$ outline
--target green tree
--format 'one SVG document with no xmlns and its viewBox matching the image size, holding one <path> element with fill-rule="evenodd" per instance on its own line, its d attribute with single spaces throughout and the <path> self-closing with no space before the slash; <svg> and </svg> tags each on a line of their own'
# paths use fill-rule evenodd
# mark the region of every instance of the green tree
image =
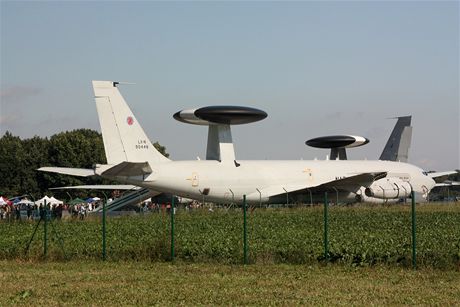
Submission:
<svg viewBox="0 0 460 307">
<path fill-rule="evenodd" d="M 159 142 L 155 142 L 154 144 L 153 142 L 153 146 L 163 155 L 168 158 L 169 158 L 169 153 L 166 152 L 166 148 L 158 143 Z"/>
<path fill-rule="evenodd" d="M 50 139 L 48 154 L 50 163 L 57 166 L 66 167 L 91 168 L 96 164 L 104 164 L 106 161 L 101 134 L 96 131 L 88 129 L 79 129 L 77 130 L 63 132 L 53 135 Z"/>
<path fill-rule="evenodd" d="M 0 195 L 9 196 L 17 195 L 21 185 L 21 168 L 23 164 L 24 156 L 24 150 L 20 138 L 13 136 L 8 130 L 0 140 Z"/>
<path fill-rule="evenodd" d="M 30 139 L 26 139 L 22 141 L 22 147 L 24 151 L 23 162 L 20 173 L 21 183 L 19 194 L 28 194 L 35 198 L 40 197 L 43 191 L 47 189 L 43 177 L 43 173 L 37 171 L 38 168 L 48 163 L 48 152 L 49 140 L 46 138 L 42 138 L 35 136 Z"/>
<path fill-rule="evenodd" d="M 77 130 L 63 132 L 53 135 L 50 139 L 48 149 L 48 156 L 49 166 L 80 168 L 85 168 L 89 169 L 94 168 L 94 164 L 106 164 L 106 159 L 101 134 L 96 131 L 88 129 L 79 129 Z M 44 173 L 43 178 L 46 186 L 51 187 L 70 186 L 86 184 L 101 184 L 101 179 L 94 177 L 86 178 L 63 175 Z"/>
<path fill-rule="evenodd" d="M 78 129 L 71 131 L 61 132 L 50 137 L 50 139 L 37 136 L 23 140 L 7 131 L 0 139 L 0 187 L 0 194 L 8 197 L 28 194 L 36 198 L 50 193 L 49 188 L 55 187 L 87 184 L 92 185 L 113 183 L 98 177 L 84 178 L 36 171 L 39 167 L 50 166 L 80 168 L 93 168 L 95 164 L 106 164 L 106 159 L 102 137 L 99 132 L 88 129 Z M 157 142 L 153 144 L 164 156 L 169 157 L 165 147 Z M 85 197 L 88 192 L 73 192 L 72 194 Z"/>
</svg>

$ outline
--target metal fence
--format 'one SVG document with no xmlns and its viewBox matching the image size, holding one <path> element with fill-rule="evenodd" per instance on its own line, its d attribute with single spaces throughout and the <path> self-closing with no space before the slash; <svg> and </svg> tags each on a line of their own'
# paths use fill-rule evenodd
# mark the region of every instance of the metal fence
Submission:
<svg viewBox="0 0 460 307">
<path fill-rule="evenodd" d="M 378 263 L 416 267 L 417 265 L 439 267 L 458 267 L 460 262 L 460 209 L 458 205 L 432 205 L 419 210 L 414 201 L 410 205 L 374 206 L 330 206 L 326 193 L 323 204 L 314 206 L 301 205 L 293 208 L 256 208 L 245 205 L 222 208 L 210 207 L 195 209 L 176 205 L 173 197 L 169 207 L 142 211 L 130 216 L 107 215 L 104 210 L 97 215 L 81 218 L 77 216 L 72 218 L 67 212 L 62 219 L 46 208 L 34 214 L 32 218 L 24 221 L 12 219 L 0 221 L 0 259 L 43 259 L 66 260 L 79 259 L 110 260 L 145 259 L 156 261 L 181 261 L 218 262 L 248 264 L 259 262 L 291 263 L 340 262 L 356 265 L 370 265 Z"/>
</svg>

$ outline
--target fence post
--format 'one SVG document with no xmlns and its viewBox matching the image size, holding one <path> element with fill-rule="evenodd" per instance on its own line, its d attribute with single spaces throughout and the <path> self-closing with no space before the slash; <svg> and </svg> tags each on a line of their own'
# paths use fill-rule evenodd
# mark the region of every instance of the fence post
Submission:
<svg viewBox="0 0 460 307">
<path fill-rule="evenodd" d="M 412 264 L 414 271 L 416 268 L 416 221 L 415 202 L 415 194 L 413 190 L 412 190 L 411 195 L 412 203 L 411 201 L 411 206 L 412 226 Z"/>
<path fill-rule="evenodd" d="M 174 238 L 175 236 L 174 231 L 175 213 L 174 195 L 172 195 L 171 205 L 171 209 L 170 213 L 171 217 L 171 261 L 174 262 L 175 258 L 175 243 Z"/>
<path fill-rule="evenodd" d="M 47 255 L 47 229 L 48 211 L 48 205 L 45 199 L 44 204 L 44 256 L 46 259 Z"/>
<path fill-rule="evenodd" d="M 329 258 L 328 239 L 328 197 L 327 192 L 325 192 L 324 201 L 324 257 L 326 261 L 327 262 Z"/>
<path fill-rule="evenodd" d="M 245 265 L 248 264 L 247 249 L 248 249 L 247 244 L 247 212 L 246 195 L 243 195 L 243 249 L 244 263 Z"/>
<path fill-rule="evenodd" d="M 102 223 L 102 255 L 103 261 L 106 261 L 106 209 L 107 197 L 105 197 L 105 201 L 103 203 Z"/>
</svg>

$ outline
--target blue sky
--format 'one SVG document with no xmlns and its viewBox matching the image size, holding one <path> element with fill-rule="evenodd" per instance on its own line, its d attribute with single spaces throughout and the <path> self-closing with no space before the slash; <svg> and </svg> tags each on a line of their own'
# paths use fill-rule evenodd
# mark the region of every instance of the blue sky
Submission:
<svg viewBox="0 0 460 307">
<path fill-rule="evenodd" d="M 379 156 L 395 122 L 390 117 L 412 115 L 413 136 L 409 162 L 428 170 L 459 169 L 459 2 L 127 2 L 16 2 L 1 1 L 1 8 L 1 77 L 0 136 L 8 130 L 24 138 L 35 135 L 48 136 L 61 131 L 82 128 L 99 129 L 90 80 L 110 80 L 135 82 L 120 89 L 151 139 L 166 146 L 173 159 L 183 160 L 204 157 L 207 132 L 205 127 L 192 126 L 174 121 L 172 114 L 182 109 L 211 105 L 242 105 L 260 108 L 268 113 L 268 118 L 258 123 L 233 127 L 233 135 L 238 159 L 324 159 L 328 151 L 306 147 L 305 140 L 315 137 L 333 134 L 352 134 L 365 136 L 371 140 L 370 144 L 348 151 L 349 158 L 374 159 Z"/>
</svg>

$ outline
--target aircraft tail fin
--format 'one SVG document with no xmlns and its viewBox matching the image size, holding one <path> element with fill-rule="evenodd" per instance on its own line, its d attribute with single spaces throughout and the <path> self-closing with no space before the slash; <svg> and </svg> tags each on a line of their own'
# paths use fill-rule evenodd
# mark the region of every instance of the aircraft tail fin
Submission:
<svg viewBox="0 0 460 307">
<path fill-rule="evenodd" d="M 402 117 L 398 117 L 397 116 L 398 120 L 391 134 L 381 155 L 379 159 L 382 160 L 394 161 L 407 162 L 409 149 L 411 142 L 412 133 L 411 120 L 411 116 L 404 116 Z"/>
<path fill-rule="evenodd" d="M 161 162 L 171 161 L 162 155 L 152 144 L 119 91 L 117 87 L 118 82 L 108 81 L 92 81 L 95 96 L 95 100 L 101 128 L 106 156 L 107 158 L 107 163 L 115 165 L 125 161 L 130 162 L 150 162 L 150 164 Z"/>
</svg>

